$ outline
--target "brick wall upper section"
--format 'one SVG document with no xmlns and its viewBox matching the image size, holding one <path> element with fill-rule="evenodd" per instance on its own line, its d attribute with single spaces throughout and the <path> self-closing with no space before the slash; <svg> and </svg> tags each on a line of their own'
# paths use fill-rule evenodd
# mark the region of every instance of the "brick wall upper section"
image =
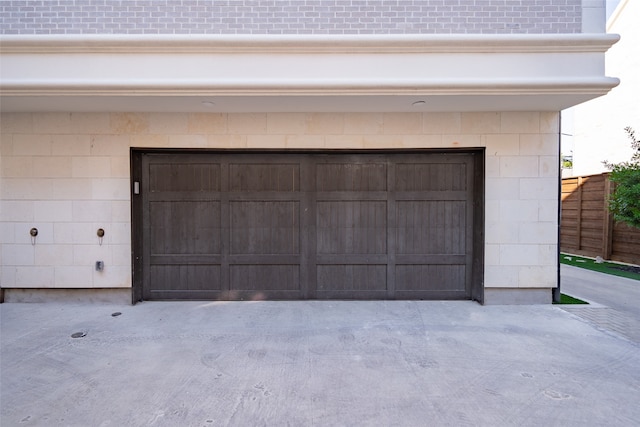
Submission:
<svg viewBox="0 0 640 427">
<path fill-rule="evenodd" d="M 62 0 L 24 1 L 4 0 L 0 2 L 0 33 L 5 34 L 404 34 L 465 33 L 581 33 L 582 0 L 329 0 L 212 0 Z"/>
</svg>

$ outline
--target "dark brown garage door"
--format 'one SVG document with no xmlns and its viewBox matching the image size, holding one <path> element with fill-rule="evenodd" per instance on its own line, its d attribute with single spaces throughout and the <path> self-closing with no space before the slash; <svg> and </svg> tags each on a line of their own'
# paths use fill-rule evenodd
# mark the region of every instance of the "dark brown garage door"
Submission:
<svg viewBox="0 0 640 427">
<path fill-rule="evenodd" d="M 474 206 L 479 190 L 474 167 L 478 153 L 353 153 L 349 154 L 219 153 L 157 153 L 140 153 L 140 194 L 133 195 L 139 200 L 141 231 L 133 235 L 140 240 L 141 256 L 135 256 L 140 263 L 142 299 L 468 299 L 472 297 L 474 252 Z"/>
</svg>

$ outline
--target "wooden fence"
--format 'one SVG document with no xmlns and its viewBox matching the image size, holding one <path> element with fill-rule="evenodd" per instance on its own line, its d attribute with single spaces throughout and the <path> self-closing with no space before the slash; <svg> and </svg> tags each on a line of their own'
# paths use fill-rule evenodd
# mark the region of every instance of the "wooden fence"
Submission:
<svg viewBox="0 0 640 427">
<path fill-rule="evenodd" d="M 608 196 L 613 190 L 613 185 L 606 174 L 575 177 L 562 179 L 562 203 L 560 243 L 561 251 L 581 255 L 592 257 L 600 256 L 604 259 L 624 262 L 634 264 L 640 264 L 640 229 L 630 227 L 623 223 L 614 221 L 607 207 Z"/>
</svg>

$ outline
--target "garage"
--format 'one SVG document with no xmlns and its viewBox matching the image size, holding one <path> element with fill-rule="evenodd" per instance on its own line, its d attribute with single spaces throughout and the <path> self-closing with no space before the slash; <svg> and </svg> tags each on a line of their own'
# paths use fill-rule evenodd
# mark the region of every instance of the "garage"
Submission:
<svg viewBox="0 0 640 427">
<path fill-rule="evenodd" d="M 381 152 L 377 151 L 325 152 L 261 152 L 141 151 L 133 149 L 132 154 L 132 205 L 134 298 L 142 300 L 387 299 L 482 299 L 483 233 L 483 152 L 478 150 Z"/>
</svg>

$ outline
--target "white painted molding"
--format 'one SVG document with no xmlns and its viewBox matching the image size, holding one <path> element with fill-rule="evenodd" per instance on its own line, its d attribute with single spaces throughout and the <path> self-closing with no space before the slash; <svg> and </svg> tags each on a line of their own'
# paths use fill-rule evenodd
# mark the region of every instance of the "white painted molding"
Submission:
<svg viewBox="0 0 640 427">
<path fill-rule="evenodd" d="M 415 97 L 438 96 L 440 108 L 497 108 L 558 110 L 606 94 L 619 80 L 604 76 L 604 52 L 619 39 L 611 34 L 574 35 L 510 35 L 358 36 L 196 36 L 21 36 L 0 38 L 0 90 L 2 111 L 26 111 L 38 109 L 91 108 L 100 110 L 100 103 L 78 103 L 80 97 L 110 97 L 109 108 L 117 108 L 119 98 L 123 109 L 131 108 L 131 99 L 158 98 L 156 102 L 146 102 L 138 107 L 150 111 L 160 108 L 179 110 L 185 108 L 176 98 L 223 97 L 245 99 L 247 108 L 280 109 L 278 97 L 297 97 L 299 102 L 287 108 L 315 108 L 320 101 L 326 111 L 348 108 L 352 111 L 390 108 L 389 97 L 402 98 L 395 108 L 410 108 Z M 268 97 L 273 105 L 255 101 L 257 97 Z M 241 111 L 246 106 L 226 100 Z M 379 105 L 371 106 L 375 96 Z M 64 103 L 74 97 L 78 99 L 68 104 Z M 343 101 L 350 97 L 349 108 Z M 37 97 L 47 97 L 47 103 Z"/>
<path fill-rule="evenodd" d="M 304 84 L 297 82 L 277 80 L 270 81 L 264 80 L 255 81 L 235 80 L 218 81 L 214 84 L 208 81 L 180 80 L 152 81 L 124 84 L 118 81 L 108 82 L 103 81 L 85 82 L 81 85 L 65 82 L 44 81 L 13 82 L 10 87 L 2 88 L 2 94 L 6 96 L 30 95 L 35 96 L 54 95 L 95 96 L 123 96 L 127 97 L 177 95 L 183 96 L 286 95 L 310 96 L 315 95 L 406 95 L 468 95 L 507 94 L 507 95 L 588 93 L 601 95 L 619 83 L 618 79 L 603 77 L 599 79 L 541 79 L 537 81 L 516 79 L 499 81 L 492 80 L 448 79 L 424 81 L 386 80 L 382 86 L 379 81 L 356 80 L 348 81 L 317 80 Z"/>
<path fill-rule="evenodd" d="M 254 35 L 138 35 L 0 35 L 0 54 L 65 54 L 114 53 L 125 54 L 138 53 L 142 54 L 221 53 L 284 53 L 291 54 L 324 53 L 502 53 L 518 52 L 531 53 L 604 52 L 620 39 L 616 34 L 514 34 L 497 35 L 475 34 L 440 34 L 436 35 L 386 35 L 382 36 L 348 35 L 283 35 L 258 36 Z"/>
</svg>

